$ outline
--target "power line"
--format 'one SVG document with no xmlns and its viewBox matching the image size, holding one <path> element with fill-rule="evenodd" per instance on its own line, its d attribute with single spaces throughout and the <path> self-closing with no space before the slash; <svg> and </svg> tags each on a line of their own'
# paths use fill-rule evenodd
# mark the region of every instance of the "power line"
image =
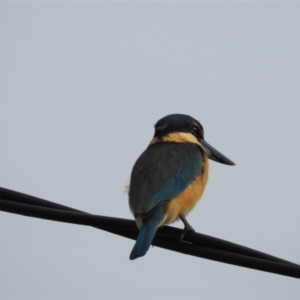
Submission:
<svg viewBox="0 0 300 300">
<path fill-rule="evenodd" d="M 279 274 L 296 278 L 300 278 L 300 266 L 291 262 L 236 244 L 206 235 L 193 232 L 188 232 L 185 236 L 183 241 L 179 241 L 182 230 L 174 227 L 164 226 L 158 230 L 152 244 L 155 246 L 189 255 L 200 257 L 221 262 L 258 270 Z M 125 219 L 94 215 L 49 201 L 0 187 L 0 210 L 11 213 L 32 217 L 56 221 L 90 226 L 135 240 L 138 234 L 138 230 L 134 221 Z"/>
</svg>

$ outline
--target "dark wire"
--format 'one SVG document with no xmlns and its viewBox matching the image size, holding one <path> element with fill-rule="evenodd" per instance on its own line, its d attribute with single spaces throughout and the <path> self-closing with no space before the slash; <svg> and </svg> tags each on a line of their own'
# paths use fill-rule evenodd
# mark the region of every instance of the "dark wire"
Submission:
<svg viewBox="0 0 300 300">
<path fill-rule="evenodd" d="M 164 226 L 158 230 L 155 238 L 152 244 L 162 248 L 182 253 L 199 257 L 235 265 L 259 270 L 283 275 L 298 278 L 300 278 L 300 266 L 291 262 L 236 244 L 199 233 L 189 232 L 186 234 L 183 242 L 178 240 L 183 230 L 168 226 Z M 138 230 L 134 221 L 125 219 L 116 218 L 94 215 L 49 201 L 0 187 L 0 210 L 21 215 L 50 220 L 90 226 L 100 229 L 125 237 L 135 240 L 138 234 Z"/>
</svg>

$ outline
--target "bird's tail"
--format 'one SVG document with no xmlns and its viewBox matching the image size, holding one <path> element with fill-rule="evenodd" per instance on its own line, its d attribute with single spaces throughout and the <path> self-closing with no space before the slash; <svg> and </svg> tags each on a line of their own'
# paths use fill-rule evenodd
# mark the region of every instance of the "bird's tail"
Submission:
<svg viewBox="0 0 300 300">
<path fill-rule="evenodd" d="M 143 223 L 141 228 L 137 239 L 133 249 L 132 250 L 130 256 L 130 260 L 132 260 L 145 255 L 149 248 L 151 244 L 156 233 L 156 231 L 159 225 L 162 221 L 164 217 L 165 211 L 164 207 L 160 207 L 151 214 L 148 218 L 144 219 L 143 218 Z"/>
</svg>

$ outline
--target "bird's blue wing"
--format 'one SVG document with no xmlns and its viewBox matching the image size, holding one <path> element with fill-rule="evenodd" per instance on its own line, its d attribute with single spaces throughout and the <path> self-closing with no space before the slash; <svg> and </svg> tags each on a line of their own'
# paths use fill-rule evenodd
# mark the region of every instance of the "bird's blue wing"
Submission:
<svg viewBox="0 0 300 300">
<path fill-rule="evenodd" d="M 157 143 L 150 146 L 143 152 L 136 162 L 132 170 L 129 194 L 129 203 L 132 210 L 135 214 L 146 213 L 168 201 L 184 191 L 188 186 L 202 171 L 202 156 L 201 151 L 197 145 L 192 143 Z"/>
</svg>

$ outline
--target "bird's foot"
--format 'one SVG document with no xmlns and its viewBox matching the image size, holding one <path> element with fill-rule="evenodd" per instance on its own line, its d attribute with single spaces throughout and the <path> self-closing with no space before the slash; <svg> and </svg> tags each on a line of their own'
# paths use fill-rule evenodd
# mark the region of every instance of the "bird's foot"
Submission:
<svg viewBox="0 0 300 300">
<path fill-rule="evenodd" d="M 190 232 L 195 232 L 194 228 L 190 225 L 184 216 L 180 216 L 180 218 L 184 224 L 185 226 L 181 235 L 180 236 L 179 241 L 181 241 L 182 242 L 186 233 L 192 231 Z"/>
</svg>

